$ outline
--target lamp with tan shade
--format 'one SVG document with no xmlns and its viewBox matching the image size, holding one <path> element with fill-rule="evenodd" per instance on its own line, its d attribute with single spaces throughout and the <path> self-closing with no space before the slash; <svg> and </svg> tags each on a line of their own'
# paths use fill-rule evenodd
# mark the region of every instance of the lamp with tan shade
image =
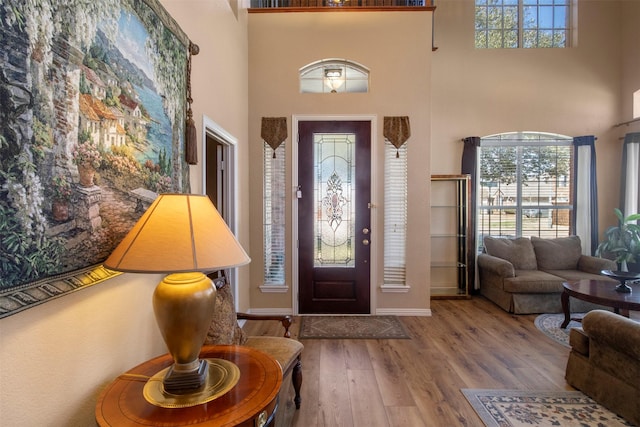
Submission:
<svg viewBox="0 0 640 427">
<path fill-rule="evenodd" d="M 236 365 L 221 359 L 199 360 L 199 354 L 214 316 L 216 289 L 212 282 L 204 273 L 240 266 L 249 263 L 250 259 L 207 196 L 188 194 L 163 194 L 158 197 L 104 263 L 105 267 L 112 270 L 131 273 L 165 273 L 169 274 L 158 284 L 153 296 L 153 307 L 158 326 L 174 362 L 172 366 L 152 377 L 144 388 L 145 397 L 150 403 L 165 407 L 185 407 L 207 402 L 227 391 L 237 382 L 239 371 Z"/>
</svg>

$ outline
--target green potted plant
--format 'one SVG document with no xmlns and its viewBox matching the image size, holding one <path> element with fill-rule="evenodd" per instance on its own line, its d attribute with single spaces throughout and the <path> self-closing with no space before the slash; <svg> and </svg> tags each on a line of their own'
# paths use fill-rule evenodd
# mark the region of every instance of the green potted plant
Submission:
<svg viewBox="0 0 640 427">
<path fill-rule="evenodd" d="M 597 248 L 596 255 L 602 257 L 611 256 L 615 257 L 614 259 L 620 266 L 621 271 L 628 271 L 627 263 L 635 263 L 640 260 L 640 226 L 637 221 L 640 220 L 640 214 L 634 214 L 624 217 L 620 209 L 614 207 L 614 212 L 618 220 L 618 225 L 609 227 L 604 234 L 605 240 L 600 243 Z"/>
</svg>

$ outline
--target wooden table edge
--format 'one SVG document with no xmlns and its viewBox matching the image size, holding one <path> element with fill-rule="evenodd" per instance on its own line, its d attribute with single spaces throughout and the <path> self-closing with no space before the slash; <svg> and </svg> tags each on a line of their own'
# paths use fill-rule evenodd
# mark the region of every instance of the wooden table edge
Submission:
<svg viewBox="0 0 640 427">
<path fill-rule="evenodd" d="M 262 408 L 276 411 L 278 404 L 277 400 L 283 381 L 283 373 L 280 364 L 271 356 L 261 351 L 248 347 L 236 345 L 203 345 L 200 355 L 201 358 L 224 358 L 224 354 L 243 354 L 247 357 L 256 357 L 263 362 L 267 361 L 270 366 L 265 368 L 264 372 L 265 376 L 277 373 L 277 378 L 271 392 L 246 410 L 239 418 L 215 420 L 217 426 L 243 425 L 254 418 Z M 163 366 L 148 375 L 149 365 L 153 366 L 158 363 L 168 366 L 173 362 L 170 354 L 163 354 L 141 363 L 119 375 L 103 388 L 96 401 L 95 414 L 96 421 L 99 426 L 117 426 L 103 416 L 105 400 L 113 389 L 119 386 L 119 382 L 123 381 L 122 376 L 127 374 L 131 375 L 130 381 L 135 381 L 134 376 L 138 375 L 146 377 L 164 368 Z M 176 424 L 162 424 L 168 426 L 202 426 L 211 425 L 212 420 L 203 420 L 205 421 L 187 422 Z M 151 422 L 143 424 L 130 419 L 130 423 L 125 425 L 138 426 L 145 425 L 152 426 Z M 117 427 L 124 426 L 120 422 Z"/>
</svg>

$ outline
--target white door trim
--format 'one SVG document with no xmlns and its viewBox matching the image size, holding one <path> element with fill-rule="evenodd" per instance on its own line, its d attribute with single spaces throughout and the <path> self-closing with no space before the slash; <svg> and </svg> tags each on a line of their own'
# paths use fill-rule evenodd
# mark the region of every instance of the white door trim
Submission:
<svg viewBox="0 0 640 427">
<path fill-rule="evenodd" d="M 299 288 L 299 279 L 298 224 L 298 204 L 296 194 L 298 186 L 298 144 L 299 140 L 298 123 L 305 121 L 369 121 L 371 125 L 371 207 L 370 213 L 371 217 L 371 236 L 370 279 L 370 313 L 375 314 L 377 305 L 377 294 L 375 284 L 379 282 L 376 273 L 379 247 L 378 243 L 378 237 L 383 235 L 377 230 L 378 217 L 376 196 L 378 192 L 378 180 L 377 161 L 378 157 L 377 130 L 377 115 L 292 115 L 292 188 L 291 192 L 292 208 L 292 223 L 291 227 L 292 239 L 292 284 L 293 288 L 292 299 L 293 315 L 299 314 L 298 292 Z"/>
<path fill-rule="evenodd" d="M 227 178 L 222 189 L 224 212 L 219 212 L 226 221 L 233 234 L 237 236 L 237 227 L 238 221 L 236 208 L 238 199 L 237 188 L 238 171 L 237 164 L 237 149 L 238 139 L 225 130 L 224 128 L 205 115 L 203 115 L 202 142 L 202 193 L 206 195 L 206 170 L 207 136 L 211 137 L 221 144 L 225 161 L 222 166 L 227 173 Z M 232 268 L 229 274 L 229 281 L 233 295 L 237 295 L 237 268 Z M 237 306 L 237 298 L 235 298 L 236 304 Z"/>
</svg>

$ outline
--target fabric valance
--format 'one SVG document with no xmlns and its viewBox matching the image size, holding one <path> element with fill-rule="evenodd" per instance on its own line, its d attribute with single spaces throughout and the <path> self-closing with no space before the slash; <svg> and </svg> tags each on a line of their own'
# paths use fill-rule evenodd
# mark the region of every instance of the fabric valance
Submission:
<svg viewBox="0 0 640 427">
<path fill-rule="evenodd" d="M 383 135 L 397 150 L 408 140 L 411 135 L 409 116 L 384 116 Z M 398 151 L 395 157 L 399 157 Z"/>
<path fill-rule="evenodd" d="M 274 150 L 273 154 L 273 158 L 276 158 L 275 150 L 285 141 L 288 136 L 287 123 L 286 117 L 262 117 L 261 135 L 262 139 Z"/>
</svg>

